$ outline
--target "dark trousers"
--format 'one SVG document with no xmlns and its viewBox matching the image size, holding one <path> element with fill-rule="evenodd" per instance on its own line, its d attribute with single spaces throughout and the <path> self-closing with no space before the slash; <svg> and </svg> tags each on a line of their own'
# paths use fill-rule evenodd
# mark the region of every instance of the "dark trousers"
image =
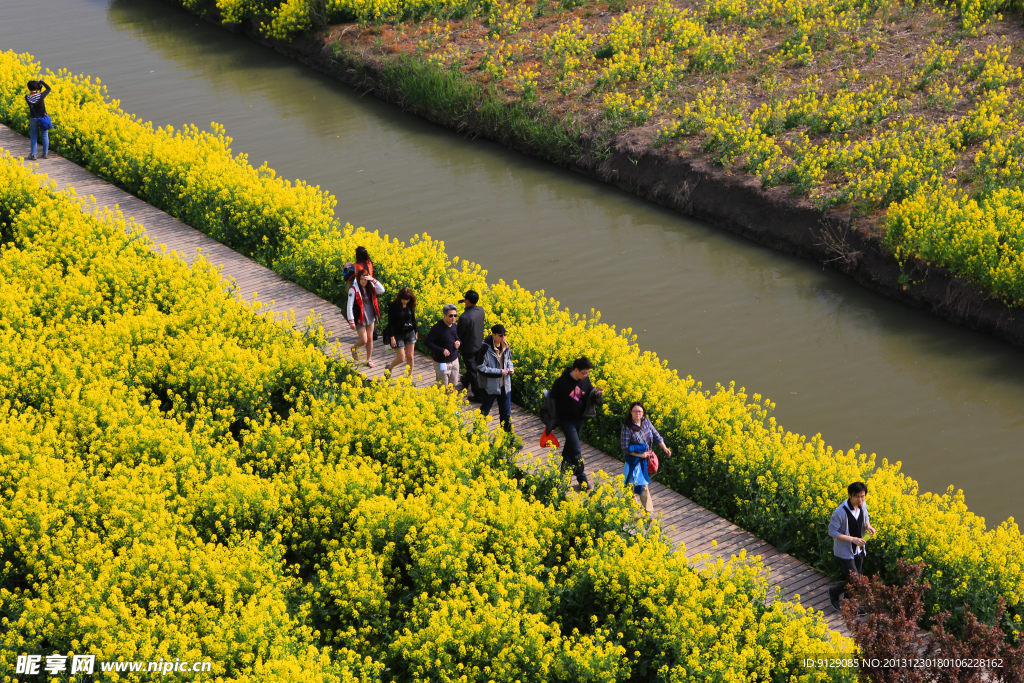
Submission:
<svg viewBox="0 0 1024 683">
<path fill-rule="evenodd" d="M 564 433 L 565 442 L 562 452 L 562 471 L 571 467 L 574 475 L 580 484 L 589 484 L 584 469 L 584 461 L 581 455 L 581 448 L 580 433 L 582 426 L 582 421 L 578 422 L 564 422 L 560 425 Z"/>
<path fill-rule="evenodd" d="M 845 593 L 849 586 L 852 575 L 856 574 L 863 575 L 862 569 L 865 556 L 864 552 L 860 552 L 852 559 L 837 558 L 841 566 L 843 582 L 841 585 L 830 587 L 829 592 L 830 596 L 838 600 L 840 595 Z"/>
<path fill-rule="evenodd" d="M 479 375 L 477 367 L 476 354 L 475 351 L 471 354 L 461 354 L 464 373 L 461 379 L 463 389 L 469 392 L 474 396 L 484 398 L 484 393 L 480 387 L 479 380 Z"/>
<path fill-rule="evenodd" d="M 511 405 L 510 394 L 502 387 L 500 394 L 484 394 L 481 405 L 481 411 L 484 416 L 488 416 L 491 409 L 496 399 L 498 404 L 500 418 L 502 426 L 506 432 L 512 432 L 511 417 Z"/>
</svg>

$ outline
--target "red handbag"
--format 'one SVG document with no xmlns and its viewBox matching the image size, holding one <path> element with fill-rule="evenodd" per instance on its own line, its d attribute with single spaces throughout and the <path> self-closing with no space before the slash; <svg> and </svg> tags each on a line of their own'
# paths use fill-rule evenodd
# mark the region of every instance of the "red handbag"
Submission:
<svg viewBox="0 0 1024 683">
<path fill-rule="evenodd" d="M 657 473 L 659 466 L 659 461 L 657 455 L 652 453 L 652 454 L 648 459 L 647 467 L 650 474 Z"/>
<path fill-rule="evenodd" d="M 540 447 L 544 448 L 549 446 L 560 447 L 560 444 L 558 440 L 552 432 L 549 432 L 546 427 L 540 439 Z"/>
</svg>

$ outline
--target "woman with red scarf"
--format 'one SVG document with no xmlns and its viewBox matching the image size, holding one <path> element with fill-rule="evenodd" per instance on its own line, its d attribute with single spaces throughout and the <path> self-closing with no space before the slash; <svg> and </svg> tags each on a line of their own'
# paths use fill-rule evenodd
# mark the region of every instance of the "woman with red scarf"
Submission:
<svg viewBox="0 0 1024 683">
<path fill-rule="evenodd" d="M 366 363 L 368 367 L 374 367 L 372 360 L 374 324 L 380 316 L 379 306 L 377 297 L 385 292 L 385 288 L 366 271 L 359 274 L 349 291 L 347 307 L 347 317 L 351 328 L 357 332 L 358 342 L 352 347 L 351 352 L 354 361 L 358 362 L 357 349 L 366 346 Z"/>
</svg>

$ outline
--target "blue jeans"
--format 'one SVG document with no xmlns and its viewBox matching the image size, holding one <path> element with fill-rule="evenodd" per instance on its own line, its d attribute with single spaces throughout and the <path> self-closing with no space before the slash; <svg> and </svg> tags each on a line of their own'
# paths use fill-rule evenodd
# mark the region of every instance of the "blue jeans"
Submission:
<svg viewBox="0 0 1024 683">
<path fill-rule="evenodd" d="M 484 394 L 481 404 L 481 411 L 484 416 L 487 416 L 496 399 L 498 403 L 499 415 L 503 427 L 506 432 L 512 432 L 511 418 L 511 406 L 510 395 L 503 387 L 500 394 Z"/>
<path fill-rule="evenodd" d="M 42 138 L 43 150 L 43 155 L 48 155 L 49 138 L 49 134 L 48 130 L 41 130 L 39 127 L 39 120 L 36 118 L 29 118 L 30 145 L 30 154 L 35 157 L 37 150 L 37 139 L 41 131 Z"/>
<path fill-rule="evenodd" d="M 584 469 L 584 462 L 581 456 L 581 448 L 580 433 L 582 426 L 582 422 L 562 422 L 561 427 L 564 433 L 565 441 L 562 453 L 562 471 L 571 467 L 574 475 L 581 486 L 585 483 L 589 486 Z"/>
</svg>

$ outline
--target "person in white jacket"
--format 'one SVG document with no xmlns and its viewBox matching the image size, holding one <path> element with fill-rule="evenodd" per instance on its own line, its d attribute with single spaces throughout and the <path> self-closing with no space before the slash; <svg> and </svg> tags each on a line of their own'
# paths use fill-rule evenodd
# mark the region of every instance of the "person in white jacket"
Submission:
<svg viewBox="0 0 1024 683">
<path fill-rule="evenodd" d="M 380 315 L 378 300 L 378 296 L 385 292 L 385 288 L 375 279 L 366 272 L 361 272 L 349 292 L 346 313 L 350 327 L 357 332 L 358 342 L 352 346 L 351 353 L 354 361 L 358 363 L 358 357 L 357 350 L 361 347 L 366 346 L 366 363 L 368 367 L 374 367 L 372 360 L 374 326 Z"/>
</svg>

